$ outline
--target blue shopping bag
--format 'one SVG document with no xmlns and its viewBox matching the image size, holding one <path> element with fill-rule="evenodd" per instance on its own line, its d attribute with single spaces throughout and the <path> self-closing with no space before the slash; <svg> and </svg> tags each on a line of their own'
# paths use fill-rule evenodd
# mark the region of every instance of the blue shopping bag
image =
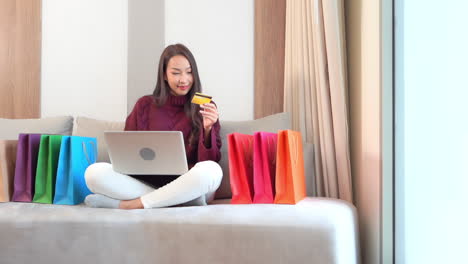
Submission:
<svg viewBox="0 0 468 264">
<path fill-rule="evenodd" d="M 84 173 L 88 166 L 96 162 L 97 154 L 97 142 L 96 138 L 75 136 L 63 136 L 61 146 L 59 157 L 56 180 L 55 189 L 54 204 L 73 205 L 82 203 L 87 195 L 91 193 L 85 182 Z"/>
</svg>

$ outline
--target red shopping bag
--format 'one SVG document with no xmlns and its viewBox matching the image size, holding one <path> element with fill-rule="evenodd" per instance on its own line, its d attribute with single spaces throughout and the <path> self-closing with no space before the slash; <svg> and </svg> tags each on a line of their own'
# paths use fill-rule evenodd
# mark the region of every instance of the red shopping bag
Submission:
<svg viewBox="0 0 468 264">
<path fill-rule="evenodd" d="M 229 166 L 230 182 L 232 194 L 231 204 L 245 204 L 252 203 L 253 191 L 253 136 L 237 133 L 228 134 L 228 154 Z"/>
<path fill-rule="evenodd" d="M 254 132 L 254 158 L 253 156 L 254 169 L 253 183 L 254 187 L 254 196 L 253 203 L 274 203 L 275 184 L 276 164 L 277 140 L 277 133 L 261 132 Z"/>
<path fill-rule="evenodd" d="M 276 179 L 276 188 L 275 203 L 280 204 L 295 204 L 306 197 L 306 189 L 304 167 L 302 143 L 302 137 L 300 132 L 288 130 L 283 130 L 278 133 Z"/>
</svg>

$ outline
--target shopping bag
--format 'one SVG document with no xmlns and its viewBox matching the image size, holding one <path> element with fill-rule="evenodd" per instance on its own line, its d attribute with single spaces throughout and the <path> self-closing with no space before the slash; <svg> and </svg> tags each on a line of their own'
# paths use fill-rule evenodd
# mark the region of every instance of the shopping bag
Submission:
<svg viewBox="0 0 468 264">
<path fill-rule="evenodd" d="M 60 148 L 62 136 L 60 135 L 41 135 L 38 157 L 36 174 L 35 185 L 35 194 L 34 192 L 33 202 L 40 203 L 46 203 L 50 204 L 53 202 L 55 186 L 56 175 Z"/>
<path fill-rule="evenodd" d="M 14 180 L 15 167 L 17 147 L 17 140 L 0 140 L 0 202 L 7 202 L 11 201 L 12 196 L 13 192 Z"/>
<path fill-rule="evenodd" d="M 19 134 L 18 139 L 17 153 L 16 160 L 14 182 L 14 189 L 13 194 L 12 201 L 19 202 L 31 202 L 33 198 L 35 186 L 35 180 L 38 154 L 41 135 L 39 134 Z"/>
<path fill-rule="evenodd" d="M 52 202 L 55 204 L 74 205 L 82 203 L 87 195 L 91 193 L 85 182 L 84 173 L 88 166 L 96 162 L 97 154 L 97 142 L 96 138 L 75 136 L 63 136 L 60 148 L 56 178 L 54 201 Z"/>
<path fill-rule="evenodd" d="M 261 132 L 254 132 L 253 151 L 254 154 L 253 159 L 254 169 L 253 176 L 254 196 L 253 203 L 273 203 L 274 199 L 276 164 L 277 133 Z"/>
<path fill-rule="evenodd" d="M 245 204 L 252 203 L 253 193 L 253 136 L 237 133 L 228 134 L 228 154 L 229 166 L 230 182 L 232 194 L 231 204 Z"/>
<path fill-rule="evenodd" d="M 289 130 L 282 130 L 278 132 L 277 155 L 277 160 L 275 185 L 276 193 L 274 202 L 278 204 L 295 204 L 306 197 L 306 190 L 303 155 L 302 140 L 300 132 Z"/>
</svg>

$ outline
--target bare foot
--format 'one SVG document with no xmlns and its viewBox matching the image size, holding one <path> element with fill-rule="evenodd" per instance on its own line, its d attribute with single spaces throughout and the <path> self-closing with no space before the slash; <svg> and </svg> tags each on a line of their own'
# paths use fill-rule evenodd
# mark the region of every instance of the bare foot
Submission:
<svg viewBox="0 0 468 264">
<path fill-rule="evenodd" d="M 119 205 L 119 209 L 144 209 L 144 207 L 142 203 L 140 198 L 136 198 L 138 199 L 130 200 L 122 200 Z"/>
</svg>

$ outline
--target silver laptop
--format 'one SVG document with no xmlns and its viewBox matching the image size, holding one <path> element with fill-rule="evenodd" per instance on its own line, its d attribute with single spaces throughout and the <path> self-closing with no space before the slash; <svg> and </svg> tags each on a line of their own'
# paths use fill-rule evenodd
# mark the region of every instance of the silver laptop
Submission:
<svg viewBox="0 0 468 264">
<path fill-rule="evenodd" d="M 183 134 L 179 131 L 105 131 L 104 134 L 107 145 L 110 160 L 115 171 L 123 174 L 132 175 L 181 175 L 187 172 L 188 168 L 184 143 Z"/>
</svg>

